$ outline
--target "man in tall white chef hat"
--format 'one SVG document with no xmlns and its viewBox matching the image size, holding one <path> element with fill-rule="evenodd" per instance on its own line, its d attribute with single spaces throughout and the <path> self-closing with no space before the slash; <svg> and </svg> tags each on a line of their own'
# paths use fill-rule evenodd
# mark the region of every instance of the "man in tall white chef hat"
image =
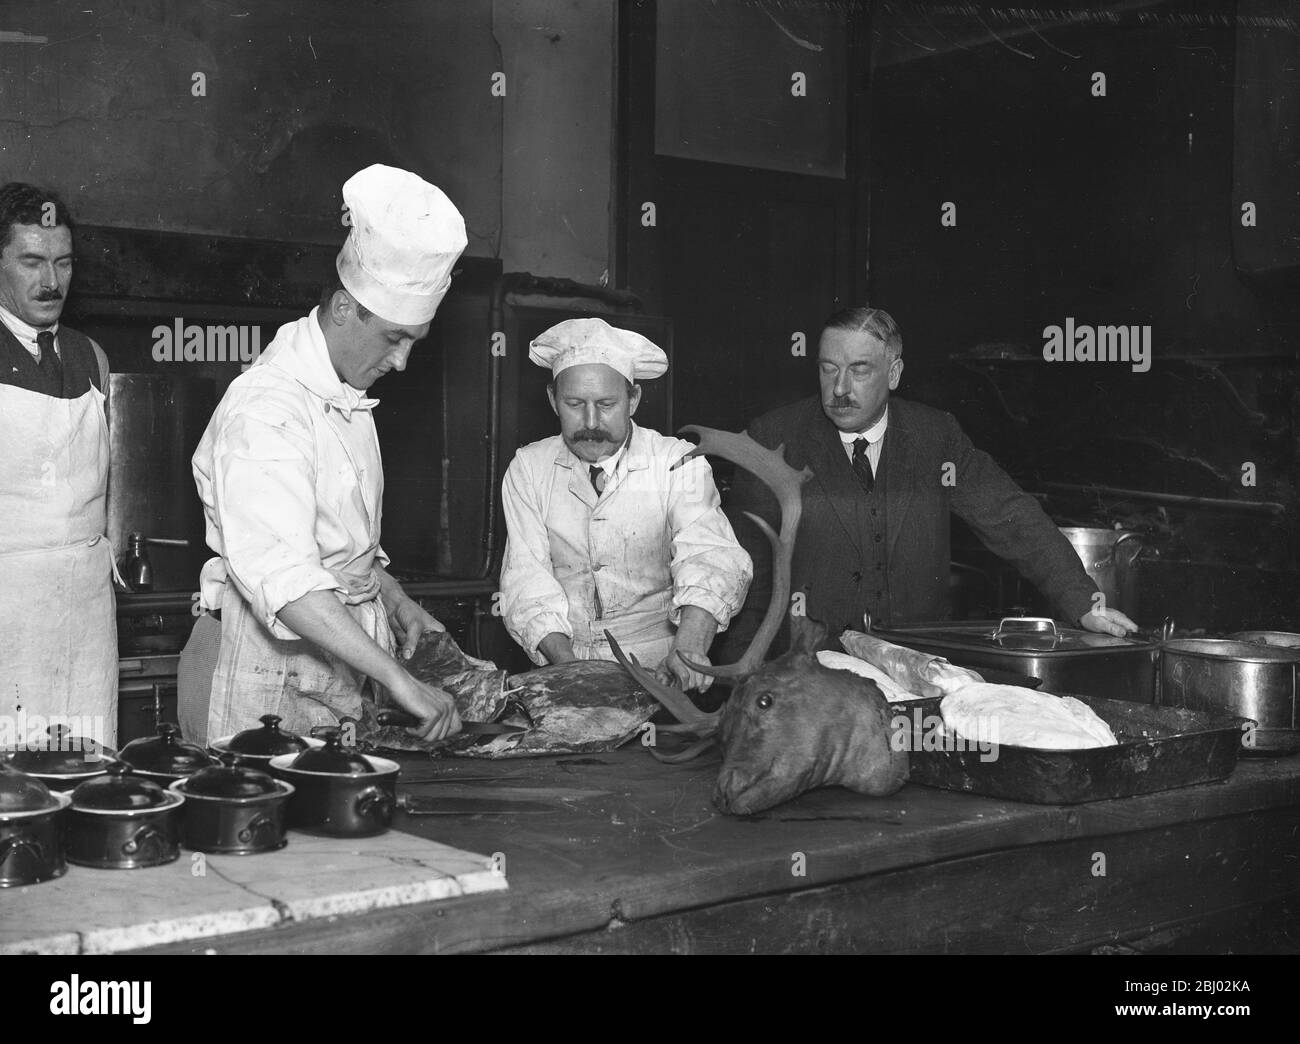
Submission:
<svg viewBox="0 0 1300 1044">
<path fill-rule="evenodd" d="M 708 664 L 708 646 L 742 605 L 753 572 L 749 555 L 740 547 L 724 514 L 708 462 L 701 456 L 670 470 L 694 446 L 633 423 L 642 393 L 638 381 L 659 377 L 668 369 L 665 353 L 645 337 L 592 317 L 561 322 L 530 343 L 530 359 L 553 372 L 547 393 L 562 432 L 519 449 L 503 478 L 503 503 L 508 535 L 501 576 L 502 614 L 509 633 L 537 664 L 613 657 L 604 633 L 607 628 L 625 650 L 687 689 L 707 690 L 712 679 L 690 669 L 676 652 Z"/>
<path fill-rule="evenodd" d="M 191 739 L 214 739 L 253 727 L 264 713 L 281 716 L 285 728 L 298 733 L 360 713 L 362 688 L 367 679 L 386 690 L 396 703 L 420 718 L 419 735 L 435 740 L 461 727 L 450 695 L 413 679 L 394 656 L 397 645 L 409 657 L 423 631 L 444 629 L 384 569 L 389 560 L 380 545 L 383 472 L 372 410 L 379 402 L 363 393 L 390 370 L 402 371 L 450 286 L 452 268 L 467 243 L 462 214 L 440 190 L 409 171 L 374 164 L 351 177 L 342 188 L 351 231 L 336 260 L 338 279 L 308 316 L 282 327 L 255 365 L 233 382 L 216 410 L 193 458 L 193 471 L 206 516 L 207 541 L 217 556 L 207 562 L 201 576 L 200 605 L 207 615 L 197 621 L 191 647 L 210 641 L 219 619 L 220 639 L 207 707 L 202 676 L 180 692 L 182 731 Z"/>
</svg>

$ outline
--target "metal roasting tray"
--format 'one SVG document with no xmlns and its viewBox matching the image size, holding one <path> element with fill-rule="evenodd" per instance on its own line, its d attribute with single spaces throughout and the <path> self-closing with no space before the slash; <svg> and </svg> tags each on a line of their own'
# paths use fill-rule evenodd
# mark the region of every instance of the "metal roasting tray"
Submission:
<svg viewBox="0 0 1300 1044">
<path fill-rule="evenodd" d="M 1105 698 L 1074 695 L 1089 706 L 1109 725 L 1119 742 L 1117 746 L 1082 750 L 1049 750 L 1001 745 L 994 760 L 981 760 L 981 751 L 973 745 L 965 750 L 923 750 L 921 734 L 932 727 L 931 715 L 941 721 L 939 697 L 891 703 L 892 718 L 905 715 L 913 731 L 910 758 L 910 782 L 932 787 L 1037 804 L 1073 804 L 1132 796 L 1227 779 L 1242 752 L 1244 718 Z"/>
</svg>

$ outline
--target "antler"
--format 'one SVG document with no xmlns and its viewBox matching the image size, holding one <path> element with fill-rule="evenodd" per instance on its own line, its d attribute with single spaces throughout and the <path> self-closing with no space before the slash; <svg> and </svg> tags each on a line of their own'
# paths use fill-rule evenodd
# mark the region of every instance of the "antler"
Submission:
<svg viewBox="0 0 1300 1044">
<path fill-rule="evenodd" d="M 637 663 L 630 661 L 612 634 L 606 629 L 605 634 L 615 658 L 631 676 L 656 698 L 685 725 L 690 726 L 691 730 L 701 736 L 710 736 L 717 728 L 720 714 L 701 712 L 682 691 L 659 681 L 654 674 Z"/>
<path fill-rule="evenodd" d="M 782 444 L 773 450 L 762 446 L 746 433 L 734 433 L 692 425 L 680 430 L 697 434 L 700 439 L 698 446 L 682 460 L 702 454 L 710 454 L 729 460 L 752 473 L 768 486 L 776 496 L 781 510 L 781 527 L 779 537 L 765 520 L 750 512 L 744 512 L 767 537 L 773 548 L 773 578 L 771 599 L 763 621 L 742 658 L 734 665 L 713 667 L 682 658 L 694 671 L 722 678 L 742 678 L 757 671 L 762 664 L 784 616 L 790 593 L 793 548 L 802 510 L 801 487 L 813 474 L 807 466 L 798 472 L 785 461 Z"/>
</svg>

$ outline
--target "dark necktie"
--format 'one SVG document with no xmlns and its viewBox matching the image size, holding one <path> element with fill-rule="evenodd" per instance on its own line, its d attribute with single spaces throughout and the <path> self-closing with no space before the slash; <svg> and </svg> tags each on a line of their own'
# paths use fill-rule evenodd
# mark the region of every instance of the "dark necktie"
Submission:
<svg viewBox="0 0 1300 1044">
<path fill-rule="evenodd" d="M 591 465 L 589 469 L 590 480 L 593 487 L 599 496 L 602 492 L 602 488 L 604 483 L 604 471 L 600 466 Z"/>
<path fill-rule="evenodd" d="M 42 331 L 37 334 L 37 342 L 40 352 L 39 367 L 47 383 L 56 393 L 61 392 L 63 384 L 63 368 L 55 349 L 55 341 L 54 334 L 49 331 Z"/>
<path fill-rule="evenodd" d="M 858 437 L 853 444 L 852 467 L 863 487 L 869 494 L 874 488 L 874 476 L 870 461 L 867 455 L 867 451 L 869 443 L 865 437 Z"/>
</svg>

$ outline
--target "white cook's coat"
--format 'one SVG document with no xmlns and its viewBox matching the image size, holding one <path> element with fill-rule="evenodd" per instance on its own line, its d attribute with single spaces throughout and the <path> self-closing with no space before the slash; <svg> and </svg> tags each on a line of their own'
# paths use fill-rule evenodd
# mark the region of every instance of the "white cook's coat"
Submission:
<svg viewBox="0 0 1300 1044">
<path fill-rule="evenodd" d="M 696 605 L 713 615 L 722 631 L 743 603 L 752 575 L 752 564 L 725 517 L 707 460 L 698 456 L 673 472 L 668 469 L 694 448 L 691 444 L 633 424 L 631 439 L 599 498 L 591 484 L 588 464 L 575 456 L 558 435 L 518 449 L 503 481 L 503 507 L 509 534 L 501 574 L 501 607 L 506 629 L 536 663 L 546 662 L 537 645 L 550 633 L 569 635 L 578 658 L 613 659 L 603 632 L 608 628 L 623 648 L 652 669 L 668 654 L 682 607 Z"/>
<path fill-rule="evenodd" d="M 359 716 L 362 676 L 343 662 L 297 636 L 276 615 L 287 604 L 313 591 L 333 590 L 367 634 L 390 652 L 395 648 L 372 566 L 388 562 L 379 544 L 383 487 L 382 461 L 371 410 L 376 403 L 337 378 L 314 308 L 310 315 L 282 327 L 255 365 L 233 382 L 215 412 L 193 458 L 193 472 L 205 512 L 207 543 L 220 556 L 207 561 L 201 576 L 200 607 L 222 612 L 222 637 L 207 719 L 207 737 L 189 735 L 187 739 L 216 739 L 255 726 L 262 714 L 278 714 L 287 730 L 301 734 L 314 725 L 335 723 L 343 715 Z"/>
</svg>

